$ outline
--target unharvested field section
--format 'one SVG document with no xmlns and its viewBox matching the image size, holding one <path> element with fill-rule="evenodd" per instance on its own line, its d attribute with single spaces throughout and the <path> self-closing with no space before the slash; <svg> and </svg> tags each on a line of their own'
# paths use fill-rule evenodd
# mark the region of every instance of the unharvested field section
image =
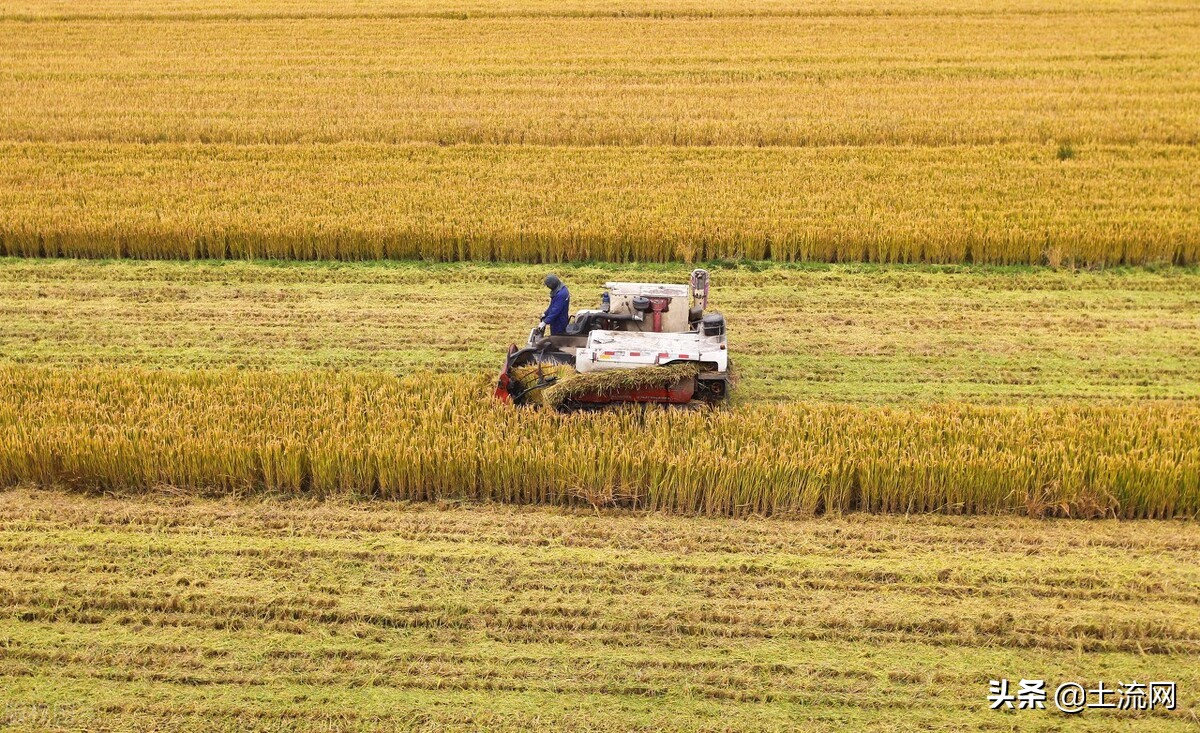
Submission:
<svg viewBox="0 0 1200 733">
<path fill-rule="evenodd" d="M 935 147 L 874 145 L 801 148 L 555 147 L 404 144 L 260 145 L 0 142 L 0 254 L 27 256 L 167 258 L 399 259 L 549 262 L 592 260 L 619 262 L 693 261 L 720 258 L 835 261 L 975 263 L 1195 263 L 1200 261 L 1200 154 L 1194 146 L 1140 145 L 1079 145 L 1076 159 L 1060 161 L 1055 143 Z"/>
<path fill-rule="evenodd" d="M 971 12 L 970 6 L 927 12 L 776 17 L 586 18 L 332 18 L 100 19 L 0 21 L 0 140 L 13 141 L 293 143 L 336 142 L 471 144 L 733 146 L 956 145 L 1036 143 L 1195 145 L 1199 140 L 1200 10 L 1170 5 L 1088 10 L 1069 4 L 1043 3 L 1057 13 Z M 143 2 L 129 2 L 130 13 L 146 9 Z"/>
<path fill-rule="evenodd" d="M 1136 12 L 1185 13 L 1195 8 L 1184 0 L 960 0 L 845 0 L 834 6 L 820 0 L 314 0 L 163 0 L 149 7 L 138 0 L 3 0 L 0 4 L 0 19 L 23 21 L 164 20 L 387 19 L 590 18 L 749 18 L 766 17 L 828 18 L 864 16 L 961 16 L 984 17 L 1016 14 L 1049 17 L 1085 13 L 1107 14 Z"/>
<path fill-rule="evenodd" d="M 1039 677 L 1049 682 L 1175 679 L 1181 695 L 1176 712 L 1090 711 L 1069 723 L 1073 730 L 1191 730 L 1199 698 L 1200 538 L 1193 524 L 877 517 L 765 522 L 700 519 L 428 505 L 89 499 L 53 492 L 5 492 L 0 518 L 0 715 L 19 730 L 42 726 L 174 730 L 314 729 L 685 730 L 900 730 L 954 728 L 1009 731 L 1015 718 L 987 710 L 988 678 Z M 1065 719 L 1048 711 L 1023 712 L 1022 729 L 1058 730 Z"/>
<path fill-rule="evenodd" d="M 488 382 L 419 372 L 405 377 L 354 372 L 149 372 L 133 369 L 52 370 L 0 367 L 0 488 L 24 484 L 127 493 L 166 487 L 189 494 L 269 495 L 617 506 L 725 516 L 871 512 L 1020 513 L 1036 516 L 1196 517 L 1200 510 L 1200 406 L 1195 402 L 1146 402 L 1133 405 L 978 406 L 928 405 L 912 408 L 873 408 L 831 404 L 751 405 L 730 410 L 682 412 L 658 408 L 564 415 L 548 410 L 519 410 L 490 398 Z"/>
<path fill-rule="evenodd" d="M 1200 262 L 1197 145 L 1200 140 L 1200 11 L 1193 4 L 1054 1 L 914 3 L 860 0 L 847 4 L 604 1 L 390 3 L 179 2 L 9 0 L 0 3 L 0 255 L 177 258 L 691 261 L 725 256 L 819 261 L 1138 264 Z"/>
</svg>

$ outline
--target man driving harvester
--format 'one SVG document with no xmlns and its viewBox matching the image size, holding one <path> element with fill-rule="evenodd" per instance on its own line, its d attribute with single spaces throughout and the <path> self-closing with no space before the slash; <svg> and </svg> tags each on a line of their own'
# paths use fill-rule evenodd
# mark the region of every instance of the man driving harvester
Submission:
<svg viewBox="0 0 1200 733">
<path fill-rule="evenodd" d="M 544 331 L 546 326 L 550 326 L 550 335 L 555 336 L 564 335 L 569 319 L 570 294 L 568 289 L 556 275 L 552 273 L 545 276 L 544 285 L 551 291 L 550 303 L 541 320 L 538 327 L 538 331 Z"/>
</svg>

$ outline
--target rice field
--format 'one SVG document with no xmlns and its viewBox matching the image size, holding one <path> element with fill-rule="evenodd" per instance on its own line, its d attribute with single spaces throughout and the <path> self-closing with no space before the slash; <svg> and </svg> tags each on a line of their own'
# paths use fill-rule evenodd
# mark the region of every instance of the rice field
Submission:
<svg viewBox="0 0 1200 733">
<path fill-rule="evenodd" d="M 0 0 L 0 728 L 7 730 L 572 730 L 629 731 L 1194 730 L 1200 695 L 1200 198 L 1200 5 L 1176 0 L 431 0 Z M 683 282 L 693 262 L 709 267 L 740 379 L 732 403 L 717 410 L 620 409 L 577 415 L 498 404 L 489 392 L 507 345 L 523 339 L 546 305 L 542 276 L 554 269 L 573 290 L 573 310 L 593 305 L 605 280 Z M 1083 683 L 1171 680 L 1179 687 L 1175 710 L 989 711 L 990 679 Z"/>
<path fill-rule="evenodd" d="M 585 260 L 616 262 L 702 261 L 723 258 L 785 261 L 1086 264 L 1200 263 L 1200 210 L 1192 192 L 1200 188 L 1200 157 L 1193 146 L 1080 147 L 1078 159 L 1059 161 L 1054 143 L 963 147 L 667 148 L 595 148 L 344 144 L 285 146 L 172 143 L 150 145 L 99 143 L 0 143 L 0 255 L 78 257 L 563 262 Z"/>
<path fill-rule="evenodd" d="M 931 146 L 1061 142 L 1127 145 L 1194 145 L 1200 141 L 1197 30 L 1194 4 L 1169 2 L 1089 7 L 1077 2 L 1036 2 L 1023 8 L 957 1 L 887 13 L 888 3 L 837 6 L 808 1 L 776 5 L 789 16 L 756 15 L 751 4 L 708 3 L 718 14 L 709 16 L 670 1 L 657 6 L 666 14 L 679 7 L 681 17 L 572 17 L 572 1 L 544 4 L 551 14 L 504 18 L 503 13 L 537 8 L 508 0 L 470 17 L 372 17 L 390 9 L 339 0 L 321 4 L 326 17 L 303 18 L 304 6 L 289 2 L 259 3 L 262 14 L 233 17 L 208 3 L 215 16 L 177 4 L 105 3 L 62 5 L 53 0 L 40 18 L 14 8 L 0 27 L 8 102 L 0 116 L 0 137 L 8 141 L 287 144 L 354 142 L 563 146 L 776 147 L 891 145 Z M 436 16 L 440 5 L 409 5 Z"/>
<path fill-rule="evenodd" d="M 975 2 L 746 3 L 540 0 L 536 2 L 219 2 L 208 0 L 146 4 L 132 0 L 5 0 L 0 3 L 0 255 L 40 257 L 399 259 L 523 262 L 688 262 L 724 258 L 825 261 L 1114 265 L 1200 262 L 1197 160 L 1200 54 L 1199 11 L 1190 3 Z"/>
<path fill-rule="evenodd" d="M 274 495 L 516 503 L 573 503 L 724 516 L 872 512 L 1014 513 L 1063 516 L 1143 518 L 1195 517 L 1200 509 L 1200 407 L 1193 403 L 1149 403 L 1133 406 L 1000 407 L 947 405 L 889 409 L 805 404 L 702 413 L 634 408 L 599 414 L 560 415 L 548 409 L 518 410 L 490 398 L 487 382 L 419 374 L 400 378 L 366 373 L 301 372 L 292 374 L 221 372 L 172 373 L 100 370 L 50 371 L 17 367 L 0 370 L 0 485 L 65 486 L 86 491 L 148 491 L 164 486 L 194 494 Z"/>
</svg>

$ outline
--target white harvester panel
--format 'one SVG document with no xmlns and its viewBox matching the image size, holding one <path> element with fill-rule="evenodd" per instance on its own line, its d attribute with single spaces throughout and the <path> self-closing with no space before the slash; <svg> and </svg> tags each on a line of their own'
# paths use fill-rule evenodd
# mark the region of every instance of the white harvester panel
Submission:
<svg viewBox="0 0 1200 733">
<path fill-rule="evenodd" d="M 660 365 L 683 361 L 694 362 L 709 362 L 715 364 L 717 372 L 726 372 L 728 364 L 728 354 L 724 335 L 716 336 L 705 336 L 696 331 L 679 333 L 627 332 L 599 330 L 590 333 L 587 346 L 576 350 L 576 370 L 583 372 Z"/>
<path fill-rule="evenodd" d="M 689 328 L 689 287 L 684 285 L 646 283 L 608 282 L 604 286 L 610 293 L 610 312 L 617 314 L 635 314 L 631 302 L 634 297 L 641 296 L 649 298 L 664 298 L 669 300 L 668 310 L 662 314 L 662 332 L 687 332 Z M 632 323 L 628 327 L 633 331 L 650 331 L 652 320 L 648 313 L 644 322 Z"/>
</svg>

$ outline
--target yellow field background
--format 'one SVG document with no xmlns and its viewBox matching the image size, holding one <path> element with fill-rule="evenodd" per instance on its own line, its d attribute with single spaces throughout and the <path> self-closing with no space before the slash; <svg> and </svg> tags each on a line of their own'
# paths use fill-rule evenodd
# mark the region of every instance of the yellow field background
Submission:
<svg viewBox="0 0 1200 733">
<path fill-rule="evenodd" d="M 986 0 L 844 0 L 835 5 L 819 0 L 434 0 L 167 0 L 151 3 L 130 0 L 6 0 L 0 4 L 0 17 L 25 20 L 122 19 L 135 19 L 386 18 L 448 18 L 461 19 L 502 17 L 640 17 L 663 18 L 688 17 L 827 17 L 878 15 L 989 15 L 1013 13 L 1051 15 L 1074 12 L 1185 11 L 1193 9 L 1191 2 L 1152 0 Z"/>
<path fill-rule="evenodd" d="M 7 140 L 55 141 L 296 143 L 335 142 L 710 146 L 943 145 L 1041 142 L 1195 144 L 1200 138 L 1196 116 L 1197 12 L 1152 8 L 989 13 L 950 4 L 938 11 L 892 15 L 614 17 L 322 18 L 143 18 L 137 15 L 5 23 L 0 31 L 10 91 L 0 131 Z M 126 10 L 144 10 L 146 2 L 129 2 Z M 278 1 L 276 9 L 295 12 L 292 4 Z"/>
<path fill-rule="evenodd" d="M 25 256 L 230 257 L 632 262 L 726 258 L 841 261 L 1126 264 L 1200 262 L 1200 164 L 1200 8 L 1188 3 L 972 2 L 735 3 L 669 2 L 281 2 L 9 2 L 0 2 L 0 254 Z"/>
</svg>

